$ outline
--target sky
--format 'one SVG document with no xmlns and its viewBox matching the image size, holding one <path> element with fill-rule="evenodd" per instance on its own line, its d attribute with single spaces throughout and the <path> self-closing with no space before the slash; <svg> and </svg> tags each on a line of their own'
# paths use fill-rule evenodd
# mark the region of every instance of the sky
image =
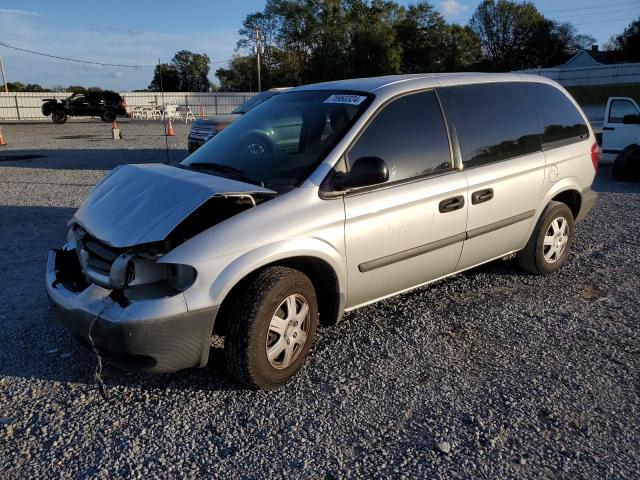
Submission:
<svg viewBox="0 0 640 480">
<path fill-rule="evenodd" d="M 0 45 L 0 50 L 9 82 L 37 83 L 43 86 L 70 85 L 96 86 L 121 91 L 146 88 L 151 81 L 153 66 L 159 61 L 168 62 L 179 49 L 208 54 L 212 62 L 210 77 L 215 83 L 215 69 L 225 65 L 234 52 L 241 24 L 247 14 L 264 9 L 264 0 L 184 0 L 177 2 L 162 0 L 86 0 L 82 1 L 60 0 L 0 0 L 0 41 L 18 47 L 68 57 L 107 63 L 150 66 L 146 68 L 108 67 L 73 63 L 37 56 L 8 49 Z M 553 20 L 572 22 L 581 33 L 591 34 L 601 46 L 613 35 L 621 32 L 632 20 L 640 15 L 640 0 L 534 0 L 533 2 L 544 15 Z M 449 22 L 467 23 L 480 0 L 430 0 Z M 396 0 L 399 4 L 408 5 L 417 1 Z"/>
</svg>

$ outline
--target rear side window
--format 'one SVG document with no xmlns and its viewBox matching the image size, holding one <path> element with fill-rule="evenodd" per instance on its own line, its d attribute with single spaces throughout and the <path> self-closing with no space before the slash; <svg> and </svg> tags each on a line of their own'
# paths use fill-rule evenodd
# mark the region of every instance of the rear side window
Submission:
<svg viewBox="0 0 640 480">
<path fill-rule="evenodd" d="M 433 91 L 428 91 L 403 96 L 386 105 L 367 127 L 349 152 L 347 158 L 349 169 L 358 158 L 371 156 L 380 157 L 386 162 L 389 169 L 389 181 L 396 181 L 449 169 L 452 165 L 447 133 L 439 103 Z"/>
<path fill-rule="evenodd" d="M 564 93 L 550 85 L 539 83 L 524 83 L 531 98 L 540 124 L 543 150 L 579 141 L 588 137 L 588 128 L 583 118 L 572 102 L 568 99 Z"/>
<path fill-rule="evenodd" d="M 467 168 L 479 166 L 535 152 L 541 149 L 538 125 L 529 99 L 520 81 L 509 83 L 492 83 L 449 87 L 439 90 L 447 115 L 451 116 L 458 134 L 463 163 Z"/>
<path fill-rule="evenodd" d="M 610 107 L 609 119 L 609 123 L 623 123 L 625 115 L 637 115 L 639 114 L 638 110 L 632 102 L 628 100 L 612 100 Z"/>
</svg>

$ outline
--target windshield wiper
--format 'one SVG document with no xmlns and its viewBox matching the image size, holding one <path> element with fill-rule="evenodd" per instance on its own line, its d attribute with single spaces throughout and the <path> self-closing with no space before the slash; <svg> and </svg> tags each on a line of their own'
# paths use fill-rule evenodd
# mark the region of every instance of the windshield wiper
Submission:
<svg viewBox="0 0 640 480">
<path fill-rule="evenodd" d="M 263 187 L 265 186 L 264 181 L 257 177 L 251 175 L 238 168 L 222 164 L 210 162 L 194 162 L 187 165 L 180 165 L 184 168 L 196 168 L 215 171 L 219 173 L 226 174 L 234 179 L 240 180 Z"/>
</svg>

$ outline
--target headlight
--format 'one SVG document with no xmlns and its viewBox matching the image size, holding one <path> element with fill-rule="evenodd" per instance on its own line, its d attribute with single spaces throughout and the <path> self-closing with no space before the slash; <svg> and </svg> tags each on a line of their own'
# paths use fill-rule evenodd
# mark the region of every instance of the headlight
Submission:
<svg viewBox="0 0 640 480">
<path fill-rule="evenodd" d="M 194 268 L 187 265 L 158 263 L 155 259 L 124 254 L 116 259 L 112 266 L 109 282 L 113 288 L 122 290 L 124 295 L 130 300 L 137 300 L 147 298 L 155 298 L 175 295 L 189 288 L 195 281 L 197 274 Z"/>
</svg>

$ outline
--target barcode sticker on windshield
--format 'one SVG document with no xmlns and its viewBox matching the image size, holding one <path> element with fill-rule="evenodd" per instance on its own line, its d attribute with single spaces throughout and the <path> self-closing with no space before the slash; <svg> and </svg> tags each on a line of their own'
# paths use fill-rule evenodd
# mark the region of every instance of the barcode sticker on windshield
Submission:
<svg viewBox="0 0 640 480">
<path fill-rule="evenodd" d="M 339 104 L 358 105 L 362 103 L 367 97 L 358 95 L 346 94 L 333 94 L 322 103 L 329 104 Z"/>
</svg>

